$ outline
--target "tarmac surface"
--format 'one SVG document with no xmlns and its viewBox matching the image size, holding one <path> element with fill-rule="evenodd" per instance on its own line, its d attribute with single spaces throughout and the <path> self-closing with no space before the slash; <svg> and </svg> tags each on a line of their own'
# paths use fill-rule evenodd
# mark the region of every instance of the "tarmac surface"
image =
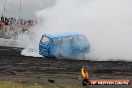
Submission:
<svg viewBox="0 0 132 88">
<path fill-rule="evenodd" d="M 80 88 L 85 88 L 83 87 L 81 85 L 81 81 L 78 79 L 81 75 L 81 69 L 83 66 L 87 68 L 89 72 L 91 80 L 92 79 L 128 79 L 132 80 L 132 62 L 118 61 L 92 61 L 74 60 L 63 59 L 47 58 L 42 58 L 30 57 L 22 56 L 21 53 L 22 48 L 3 47 L 1 45 L 0 50 L 0 80 L 7 80 L 27 82 L 34 82 L 38 81 L 42 83 L 50 83 L 48 82 L 53 81 L 57 84 L 63 84 L 78 85 L 79 87 Z M 94 88 L 132 88 L 132 85 L 114 86 L 115 85 L 110 86 L 106 85 L 108 86 L 101 86 L 91 87 Z M 35 64 L 34 61 L 36 59 L 42 59 L 44 63 L 40 64 Z M 86 88 L 90 88 L 88 87 L 87 87 Z"/>
</svg>

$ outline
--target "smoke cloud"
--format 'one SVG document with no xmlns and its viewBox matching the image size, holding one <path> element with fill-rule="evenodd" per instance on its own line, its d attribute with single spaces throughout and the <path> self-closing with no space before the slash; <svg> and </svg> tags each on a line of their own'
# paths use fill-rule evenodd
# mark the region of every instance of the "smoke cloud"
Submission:
<svg viewBox="0 0 132 88">
<path fill-rule="evenodd" d="M 83 33 L 88 39 L 91 45 L 91 54 L 90 52 L 87 56 L 88 60 L 89 58 L 93 58 L 95 60 L 132 60 L 132 53 L 131 55 L 132 49 L 132 5 L 132 1 L 130 0 L 58 0 L 54 6 L 40 11 L 35 13 L 39 20 L 40 19 L 42 20 L 42 24 L 34 28 L 34 29 L 31 31 L 35 33 L 36 37 L 35 41 L 38 43 L 42 34 L 46 33 L 61 32 L 76 32 Z"/>
</svg>

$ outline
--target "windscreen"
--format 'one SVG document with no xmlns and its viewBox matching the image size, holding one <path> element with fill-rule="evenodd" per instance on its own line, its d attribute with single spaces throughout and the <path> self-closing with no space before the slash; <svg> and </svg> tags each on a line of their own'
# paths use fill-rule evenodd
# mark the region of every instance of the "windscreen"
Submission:
<svg viewBox="0 0 132 88">
<path fill-rule="evenodd" d="M 49 38 L 45 36 L 43 38 L 42 36 L 41 43 L 42 43 L 46 45 L 50 44 L 49 43 Z"/>
</svg>

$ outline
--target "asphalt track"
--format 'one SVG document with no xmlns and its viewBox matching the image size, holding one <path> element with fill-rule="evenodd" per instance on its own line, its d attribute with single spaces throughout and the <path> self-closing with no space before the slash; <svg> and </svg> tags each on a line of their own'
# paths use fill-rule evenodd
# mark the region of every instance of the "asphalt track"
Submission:
<svg viewBox="0 0 132 88">
<path fill-rule="evenodd" d="M 46 83 L 48 83 L 48 79 L 56 81 L 54 82 L 56 83 L 69 84 L 81 86 L 81 83 L 78 79 L 78 78 L 82 72 L 80 71 L 83 66 L 87 68 L 89 72 L 91 80 L 92 79 L 132 79 L 132 62 L 118 61 L 92 61 L 74 60 L 63 59 L 47 58 L 39 58 L 45 60 L 43 62 L 43 64 L 36 64 L 34 63 L 34 59 L 38 59 L 38 58 L 22 56 L 21 53 L 22 48 L 3 47 L 1 45 L 0 50 L 0 80 L 6 80 L 21 81 L 25 82 L 26 81 L 40 81 Z M 124 86 L 119 86 L 113 87 L 115 86 L 109 87 L 111 86 L 103 87 L 95 87 L 98 88 L 132 88 L 132 86 L 130 85 L 126 86 L 122 85 Z"/>
</svg>

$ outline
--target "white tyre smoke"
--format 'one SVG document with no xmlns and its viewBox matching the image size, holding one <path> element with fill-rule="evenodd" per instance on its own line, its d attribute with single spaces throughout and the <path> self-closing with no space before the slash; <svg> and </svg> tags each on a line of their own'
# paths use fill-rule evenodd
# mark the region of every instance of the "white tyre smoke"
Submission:
<svg viewBox="0 0 132 88">
<path fill-rule="evenodd" d="M 132 49 L 132 1 L 130 0 L 58 0 L 54 6 L 43 10 L 36 13 L 37 17 L 42 20 L 43 20 L 43 24 L 40 26 L 38 26 L 35 32 L 33 31 L 35 33 L 37 44 L 40 39 L 41 35 L 45 33 L 62 32 L 79 32 L 85 34 L 90 42 L 91 46 L 91 51 L 90 55 L 87 56 L 87 58 L 92 57 L 90 58 L 95 58 L 95 60 L 108 60 L 112 59 L 117 60 L 132 60 L 132 53 L 131 55 Z M 39 46 L 35 46 L 33 47 L 37 47 Z"/>
</svg>

